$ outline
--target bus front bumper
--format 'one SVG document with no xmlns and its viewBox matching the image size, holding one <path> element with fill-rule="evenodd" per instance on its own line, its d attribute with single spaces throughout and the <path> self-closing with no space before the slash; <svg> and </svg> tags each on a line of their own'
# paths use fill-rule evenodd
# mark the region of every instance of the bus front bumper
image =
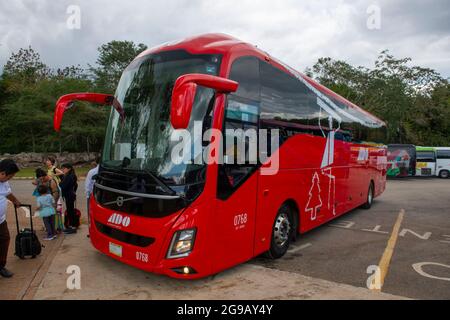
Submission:
<svg viewBox="0 0 450 320">
<path fill-rule="evenodd" d="M 195 218 L 197 210 L 189 209 L 182 213 L 175 214 L 165 219 L 150 219 L 131 216 L 135 225 L 141 226 L 145 226 L 146 232 L 144 233 L 140 230 L 135 231 L 131 228 L 127 230 L 115 228 L 115 226 L 108 222 L 112 214 L 116 213 L 91 203 L 90 239 L 92 244 L 97 250 L 118 261 L 148 272 L 166 275 L 170 277 L 182 279 L 195 279 L 204 277 L 211 274 L 211 265 L 207 258 L 205 262 L 206 250 L 205 241 L 203 241 L 202 232 L 197 232 L 195 240 L 194 248 L 188 256 L 170 259 L 166 257 L 173 237 L 176 231 L 194 227 L 198 230 L 197 222 Z M 128 239 L 138 237 L 137 234 L 146 234 L 154 240 L 151 244 L 142 247 L 142 240 L 139 245 L 127 243 L 123 238 L 119 240 L 117 236 L 111 236 L 123 233 L 129 233 Z M 182 219 L 177 219 L 182 215 Z M 183 224 L 178 223 L 181 220 Z"/>
</svg>

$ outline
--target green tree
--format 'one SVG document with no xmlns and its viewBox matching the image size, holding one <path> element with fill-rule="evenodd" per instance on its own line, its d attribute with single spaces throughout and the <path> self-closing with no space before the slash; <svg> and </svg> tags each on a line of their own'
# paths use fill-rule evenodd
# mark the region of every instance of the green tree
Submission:
<svg viewBox="0 0 450 320">
<path fill-rule="evenodd" d="M 114 93 L 116 87 L 124 70 L 138 54 L 147 49 L 147 46 L 141 43 L 136 45 L 133 41 L 118 41 L 114 40 L 102 45 L 98 48 L 99 56 L 96 60 L 98 67 L 91 67 L 90 70 L 94 74 L 96 86 L 102 91 L 106 93 Z"/>
<path fill-rule="evenodd" d="M 30 46 L 27 48 L 21 48 L 17 53 L 13 53 L 9 59 L 4 67 L 3 76 L 5 79 L 9 79 L 13 78 L 17 81 L 20 81 L 21 84 L 35 82 L 46 77 L 50 74 L 50 69 L 41 61 L 39 53 L 35 52 Z"/>
<path fill-rule="evenodd" d="M 343 61 L 337 61 L 330 58 L 320 58 L 312 68 L 308 70 L 316 80 L 353 102 L 359 105 L 387 122 L 387 143 L 411 143 L 425 145 L 445 145 L 450 143 L 450 133 L 448 129 L 448 117 L 441 119 L 449 113 L 448 96 L 449 92 L 448 81 L 444 79 L 434 70 L 410 65 L 412 59 L 408 58 L 397 59 L 386 50 L 380 53 L 373 69 L 361 67 L 354 67 Z"/>
<path fill-rule="evenodd" d="M 78 66 L 71 66 L 51 71 L 40 59 L 39 55 L 31 47 L 12 54 L 5 67 L 5 71 L 0 81 L 0 111 L 2 115 L 2 120 L 0 128 L 0 152 L 15 153 L 26 151 L 41 152 L 74 151 L 97 151 L 101 148 L 108 111 L 104 108 L 80 103 L 75 106 L 74 110 L 68 110 L 62 130 L 58 135 L 53 129 L 53 115 L 56 101 L 62 95 L 72 92 L 92 91 L 94 87 L 93 83 L 87 76 L 85 71 Z"/>
</svg>

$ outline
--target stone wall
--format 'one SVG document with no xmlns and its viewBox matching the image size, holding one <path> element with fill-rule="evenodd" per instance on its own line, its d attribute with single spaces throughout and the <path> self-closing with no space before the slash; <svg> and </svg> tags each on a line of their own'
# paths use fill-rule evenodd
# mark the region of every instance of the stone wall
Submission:
<svg viewBox="0 0 450 320">
<path fill-rule="evenodd" d="M 22 168 L 27 167 L 41 167 L 47 156 L 54 156 L 57 160 L 57 165 L 59 166 L 63 163 L 70 163 L 75 166 L 80 166 L 89 164 L 100 154 L 96 153 L 72 153 L 64 152 L 60 154 L 58 153 L 22 153 L 13 155 L 7 154 L 0 155 L 0 159 L 11 158 Z"/>
</svg>

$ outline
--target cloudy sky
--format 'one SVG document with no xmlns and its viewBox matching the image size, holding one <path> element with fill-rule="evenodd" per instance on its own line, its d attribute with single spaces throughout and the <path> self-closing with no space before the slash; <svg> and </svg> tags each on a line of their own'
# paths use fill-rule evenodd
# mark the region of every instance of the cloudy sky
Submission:
<svg viewBox="0 0 450 320">
<path fill-rule="evenodd" d="M 446 77 L 450 77 L 450 0 L 379 0 L 357 1 L 333 0 L 326 1 L 308 0 L 131 0 L 57 0 L 0 0 L 0 66 L 4 65 L 11 53 L 30 45 L 40 53 L 44 62 L 54 68 L 68 65 L 94 63 L 97 56 L 97 47 L 111 40 L 130 40 L 144 43 L 150 47 L 162 43 L 198 34 L 213 32 L 226 33 L 256 45 L 282 61 L 301 71 L 310 66 L 320 57 L 330 57 L 345 60 L 354 65 L 372 66 L 376 57 L 381 50 L 388 49 L 397 57 L 413 57 L 413 64 L 433 68 Z M 80 28 L 70 29 L 68 25 L 75 27 L 71 9 L 74 4 L 80 9 Z"/>
</svg>

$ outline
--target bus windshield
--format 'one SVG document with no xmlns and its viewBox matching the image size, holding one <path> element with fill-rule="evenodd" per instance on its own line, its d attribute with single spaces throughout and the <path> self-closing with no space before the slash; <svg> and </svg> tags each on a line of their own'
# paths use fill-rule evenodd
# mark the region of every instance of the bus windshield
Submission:
<svg viewBox="0 0 450 320">
<path fill-rule="evenodd" d="M 172 148 L 179 142 L 171 142 L 170 136 L 174 130 L 170 123 L 170 105 L 173 86 L 179 76 L 190 73 L 198 73 L 218 75 L 221 59 L 221 55 L 196 55 L 181 51 L 170 51 L 146 55 L 136 59 L 130 64 L 124 72 L 119 83 L 115 96 L 124 109 L 124 118 L 116 110 L 112 110 L 107 130 L 101 166 L 106 170 L 130 172 L 147 173 L 165 184 L 178 186 L 193 183 L 201 183 L 204 178 L 204 164 L 195 164 L 192 158 L 190 165 L 187 160 L 180 164 L 175 164 L 171 159 Z M 202 121 L 204 131 L 209 124 L 208 120 L 211 115 L 214 101 L 214 90 L 198 86 L 188 129 L 193 134 L 194 122 Z M 192 149 L 196 138 L 191 134 Z M 193 158 L 198 155 L 192 154 Z"/>
</svg>

